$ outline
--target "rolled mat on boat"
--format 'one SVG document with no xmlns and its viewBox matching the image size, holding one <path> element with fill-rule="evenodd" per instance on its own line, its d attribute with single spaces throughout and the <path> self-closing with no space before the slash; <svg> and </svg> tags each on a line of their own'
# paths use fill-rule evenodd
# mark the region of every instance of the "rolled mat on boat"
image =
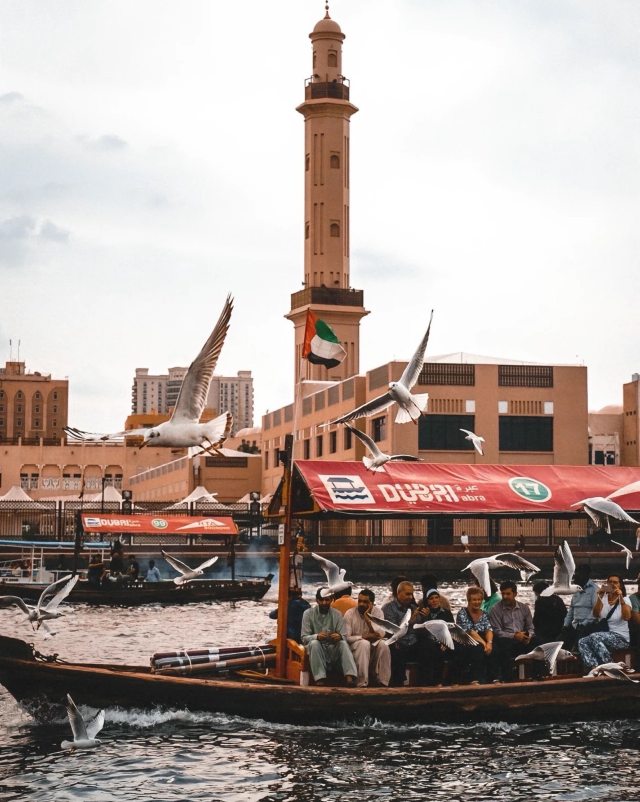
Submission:
<svg viewBox="0 0 640 802">
<path fill-rule="evenodd" d="M 267 654 L 269 649 L 275 651 L 274 647 L 269 646 L 265 644 L 261 646 L 242 646 L 220 647 L 210 647 L 194 649 L 155 653 L 150 660 L 152 665 L 157 661 L 165 659 L 173 658 L 192 657 L 210 655 L 221 655 L 238 652 L 246 652 L 258 649 L 263 649 Z"/>
<path fill-rule="evenodd" d="M 215 673 L 227 671 L 235 671 L 247 668 L 264 668 L 275 667 L 276 659 L 275 654 L 271 655 L 248 657 L 219 661 L 212 663 L 204 663 L 154 669 L 154 673 L 168 674 L 173 675 L 191 675 L 205 673 Z"/>
</svg>

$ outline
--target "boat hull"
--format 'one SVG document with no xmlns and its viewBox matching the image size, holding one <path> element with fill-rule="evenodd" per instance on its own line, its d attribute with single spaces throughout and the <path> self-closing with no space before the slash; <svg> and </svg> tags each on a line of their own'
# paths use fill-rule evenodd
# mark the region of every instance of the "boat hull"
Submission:
<svg viewBox="0 0 640 802">
<path fill-rule="evenodd" d="M 66 600 L 70 603 L 85 603 L 93 605 L 134 606 L 153 603 L 170 604 L 184 604 L 207 601 L 225 601 L 258 600 L 262 598 L 271 586 L 270 577 L 262 580 L 197 580 L 178 586 L 170 581 L 155 583 L 142 583 L 114 590 L 89 588 L 86 582 L 78 583 Z M 37 602 L 45 586 L 41 584 L 0 582 L 0 596 L 13 595 L 21 598 L 26 601 Z"/>
<path fill-rule="evenodd" d="M 19 640 L 0 637 L 0 682 L 34 717 L 46 720 L 54 710 L 60 714 L 67 693 L 73 692 L 74 702 L 95 708 L 120 707 L 140 709 L 159 707 L 211 712 L 288 723 L 317 723 L 333 721 L 360 721 L 367 718 L 395 722 L 448 722 L 501 721 L 522 723 L 549 722 L 637 716 L 640 712 L 640 690 L 638 685 L 605 678 L 556 679 L 542 682 L 519 682 L 501 685 L 436 688 L 360 688 L 302 687 L 297 685 L 153 675 L 148 668 L 105 665 L 64 664 L 35 660 L 29 645 Z"/>
</svg>

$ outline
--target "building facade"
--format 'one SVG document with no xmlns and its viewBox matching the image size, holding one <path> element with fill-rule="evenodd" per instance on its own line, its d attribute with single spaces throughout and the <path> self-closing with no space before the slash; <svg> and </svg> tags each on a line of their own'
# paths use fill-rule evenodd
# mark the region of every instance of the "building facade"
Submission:
<svg viewBox="0 0 640 802">
<path fill-rule="evenodd" d="M 68 380 L 53 380 L 50 375 L 44 375 L 39 372 L 27 373 L 25 362 L 9 361 L 0 370 L 0 443 L 17 443 L 19 438 L 23 442 L 38 443 L 41 438 L 48 442 L 60 442 L 60 438 L 64 437 L 63 428 L 68 424 Z"/>
</svg>

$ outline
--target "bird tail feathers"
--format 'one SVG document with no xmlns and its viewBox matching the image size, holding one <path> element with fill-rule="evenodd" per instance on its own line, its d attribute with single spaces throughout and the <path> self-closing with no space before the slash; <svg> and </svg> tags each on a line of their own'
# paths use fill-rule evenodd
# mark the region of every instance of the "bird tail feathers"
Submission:
<svg viewBox="0 0 640 802">
<path fill-rule="evenodd" d="M 421 394 L 417 395 L 412 395 L 412 400 L 413 402 L 407 410 L 399 406 L 395 422 L 400 424 L 409 422 L 413 420 L 417 420 L 427 407 L 429 395 L 427 394 Z"/>
</svg>

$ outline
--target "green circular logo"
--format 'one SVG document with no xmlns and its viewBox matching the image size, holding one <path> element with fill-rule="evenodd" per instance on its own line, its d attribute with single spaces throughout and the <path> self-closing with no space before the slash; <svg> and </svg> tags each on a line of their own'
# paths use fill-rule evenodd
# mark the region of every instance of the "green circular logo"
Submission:
<svg viewBox="0 0 640 802">
<path fill-rule="evenodd" d="M 537 480 L 532 479 L 528 477 L 512 477 L 508 483 L 511 490 L 524 499 L 531 502 L 540 503 L 546 502 L 550 499 L 552 494 L 550 489 L 544 484 Z"/>
<path fill-rule="evenodd" d="M 151 523 L 153 527 L 159 529 L 163 529 L 167 528 L 168 524 L 166 520 L 157 518 L 153 518 L 155 519 L 152 519 Z"/>
</svg>

